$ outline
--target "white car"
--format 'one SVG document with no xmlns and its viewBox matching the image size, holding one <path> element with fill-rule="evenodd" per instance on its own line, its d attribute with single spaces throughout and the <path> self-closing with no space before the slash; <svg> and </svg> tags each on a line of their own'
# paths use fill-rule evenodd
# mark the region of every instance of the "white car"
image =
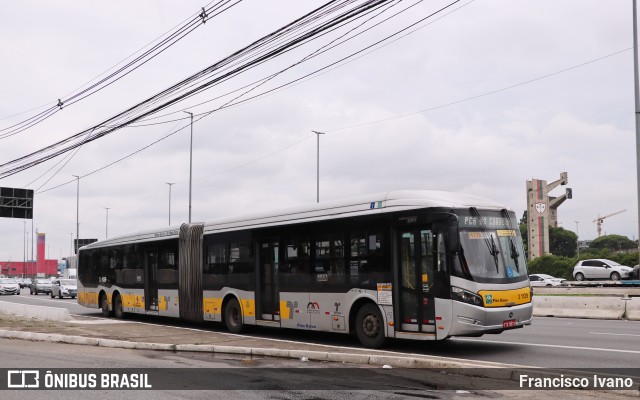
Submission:
<svg viewBox="0 0 640 400">
<path fill-rule="evenodd" d="M 606 259 L 590 259 L 580 261 L 574 266 L 573 275 L 577 281 L 581 281 L 589 279 L 610 279 L 616 281 L 622 279 L 630 279 L 633 269 L 634 268 L 622 265 L 614 261 Z"/>
<path fill-rule="evenodd" d="M 20 287 L 17 281 L 13 278 L 0 278 L 0 294 L 10 294 L 14 295 L 15 294 L 19 295 L 20 293 Z"/>
<path fill-rule="evenodd" d="M 550 275 L 546 274 L 530 274 L 529 277 L 531 287 L 537 287 L 539 286 L 548 287 L 566 285 L 566 280 L 561 278 L 556 278 Z"/>
<path fill-rule="evenodd" d="M 61 299 L 64 297 L 70 297 L 74 300 L 77 295 L 77 281 L 74 279 L 55 279 L 52 284 L 51 294 L 51 298 L 58 297 Z"/>
</svg>

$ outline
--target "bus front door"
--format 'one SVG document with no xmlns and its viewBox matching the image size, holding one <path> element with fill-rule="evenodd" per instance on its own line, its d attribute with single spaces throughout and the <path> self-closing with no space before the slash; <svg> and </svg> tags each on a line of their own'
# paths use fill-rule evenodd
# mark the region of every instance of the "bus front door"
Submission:
<svg viewBox="0 0 640 400">
<path fill-rule="evenodd" d="M 150 311 L 157 312 L 158 310 L 158 290 L 157 281 L 158 259 L 158 254 L 157 249 L 153 248 L 144 251 L 144 289 L 145 309 L 148 313 Z"/>
<path fill-rule="evenodd" d="M 259 299 L 259 308 L 258 313 L 259 319 L 266 320 L 276 321 L 280 319 L 279 306 L 279 287 L 278 283 L 279 245 L 277 239 L 259 242 L 259 273 L 257 290 Z"/>
<path fill-rule="evenodd" d="M 399 231 L 398 247 L 400 288 L 400 326 L 402 331 L 431 333 L 435 333 L 435 308 L 433 290 L 434 273 L 433 235 L 431 230 L 421 229 Z"/>
</svg>

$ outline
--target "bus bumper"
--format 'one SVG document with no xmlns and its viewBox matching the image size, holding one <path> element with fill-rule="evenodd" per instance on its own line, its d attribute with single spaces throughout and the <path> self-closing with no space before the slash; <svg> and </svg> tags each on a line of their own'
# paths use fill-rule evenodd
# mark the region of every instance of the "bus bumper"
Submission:
<svg viewBox="0 0 640 400">
<path fill-rule="evenodd" d="M 472 305 L 456 301 L 452 301 L 453 320 L 449 336 L 478 336 L 483 334 L 498 333 L 508 329 L 520 328 L 526 325 L 530 325 L 532 320 L 533 307 L 533 303 L 519 305 L 507 307 L 485 308 Z"/>
</svg>

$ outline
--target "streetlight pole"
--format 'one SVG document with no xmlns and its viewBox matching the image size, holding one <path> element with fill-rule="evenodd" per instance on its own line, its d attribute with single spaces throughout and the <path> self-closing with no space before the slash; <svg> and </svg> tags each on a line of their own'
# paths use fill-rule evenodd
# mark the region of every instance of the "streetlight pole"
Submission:
<svg viewBox="0 0 640 400">
<path fill-rule="evenodd" d="M 189 209 L 188 222 L 191 223 L 192 198 L 192 161 L 193 127 L 193 113 L 185 111 L 184 112 L 190 115 L 190 121 L 191 119 L 190 126 L 191 124 L 190 146 L 190 159 L 189 180 Z"/>
<path fill-rule="evenodd" d="M 109 207 L 104 207 L 104 208 L 106 211 L 106 222 L 105 235 L 105 239 L 108 238 L 108 223 Z"/>
<path fill-rule="evenodd" d="M 80 176 L 72 175 L 77 178 L 77 214 L 76 223 L 77 227 L 76 232 L 76 242 L 75 251 L 76 257 L 78 253 L 79 241 L 79 180 Z"/>
<path fill-rule="evenodd" d="M 171 224 L 171 187 L 176 183 L 169 182 L 165 182 L 168 186 L 169 184 L 169 206 L 168 211 L 169 211 L 168 215 L 169 223 L 169 227 Z"/>
<path fill-rule="evenodd" d="M 636 0 L 633 0 L 633 49 L 634 71 L 634 83 L 635 105 L 635 117 L 636 139 L 637 188 L 638 198 L 638 221 L 639 235 L 640 233 L 640 92 L 638 70 L 638 52 L 637 29 L 637 13 Z M 640 253 L 640 238 L 638 241 L 638 249 Z"/>
<path fill-rule="evenodd" d="M 326 134 L 323 132 L 315 131 L 311 131 L 317 135 L 317 201 L 319 204 L 319 138 L 321 134 Z"/>
<path fill-rule="evenodd" d="M 26 256 L 27 252 L 26 247 L 26 237 L 27 239 L 26 232 L 26 221 L 23 221 L 23 231 L 24 229 L 23 238 L 23 254 L 24 258 L 23 269 L 23 278 L 25 273 L 28 275 L 28 271 L 26 265 Z"/>
</svg>

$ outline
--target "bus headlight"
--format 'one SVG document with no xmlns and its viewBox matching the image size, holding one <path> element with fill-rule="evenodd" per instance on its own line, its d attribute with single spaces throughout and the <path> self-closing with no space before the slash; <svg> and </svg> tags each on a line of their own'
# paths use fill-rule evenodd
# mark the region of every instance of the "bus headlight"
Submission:
<svg viewBox="0 0 640 400">
<path fill-rule="evenodd" d="M 451 286 L 451 298 L 454 300 L 470 304 L 481 307 L 485 306 L 484 305 L 481 296 L 463 289 L 457 287 Z"/>
</svg>

